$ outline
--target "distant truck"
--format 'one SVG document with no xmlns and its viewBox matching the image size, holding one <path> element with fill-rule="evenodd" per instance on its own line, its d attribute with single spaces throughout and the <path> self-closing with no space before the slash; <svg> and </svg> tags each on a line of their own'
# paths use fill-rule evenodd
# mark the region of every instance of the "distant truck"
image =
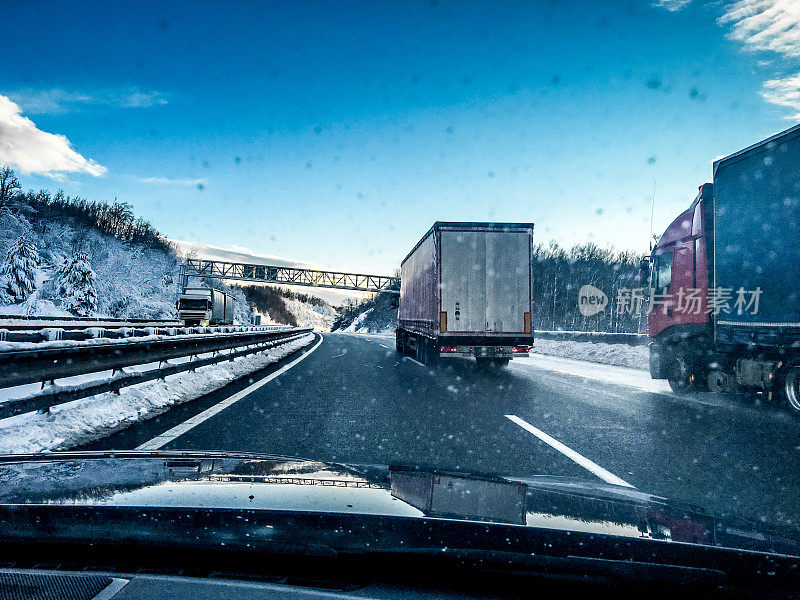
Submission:
<svg viewBox="0 0 800 600">
<path fill-rule="evenodd" d="M 648 315 L 648 333 L 650 337 L 650 373 L 654 379 L 667 379 L 675 391 L 704 388 L 714 391 L 761 390 L 771 399 L 784 399 L 796 411 L 800 411 L 800 188 L 800 124 L 713 163 L 713 182 L 701 185 L 695 201 L 663 233 L 648 262 L 651 305 Z"/>
<path fill-rule="evenodd" d="M 206 288 L 185 288 L 177 302 L 178 318 L 186 326 L 209 325 L 219 325 L 232 324 L 234 317 L 234 306 L 235 300 L 233 296 L 218 290 Z"/>
<path fill-rule="evenodd" d="M 533 344 L 532 319 L 532 223 L 480 223 L 436 222 L 401 263 L 401 283 L 396 341 L 397 351 L 409 355 L 426 364 L 441 358 L 460 357 L 475 357 L 480 365 L 506 365 L 514 356 L 527 356 Z"/>
</svg>

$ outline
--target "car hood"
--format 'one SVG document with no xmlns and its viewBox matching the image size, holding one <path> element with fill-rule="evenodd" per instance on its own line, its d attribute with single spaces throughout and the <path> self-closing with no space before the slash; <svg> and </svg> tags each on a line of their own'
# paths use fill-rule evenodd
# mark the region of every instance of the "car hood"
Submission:
<svg viewBox="0 0 800 600">
<path fill-rule="evenodd" d="M 318 515 L 397 518 L 483 523 L 488 531 L 491 526 L 508 526 L 641 540 L 645 539 L 800 556 L 800 534 L 791 530 L 766 528 L 747 521 L 720 520 L 697 509 L 631 489 L 597 482 L 551 477 L 516 479 L 399 466 L 334 464 L 302 459 L 248 454 L 162 451 L 135 452 L 87 452 L 0 456 L 0 509 L 40 508 L 61 509 L 189 509 Z"/>
</svg>

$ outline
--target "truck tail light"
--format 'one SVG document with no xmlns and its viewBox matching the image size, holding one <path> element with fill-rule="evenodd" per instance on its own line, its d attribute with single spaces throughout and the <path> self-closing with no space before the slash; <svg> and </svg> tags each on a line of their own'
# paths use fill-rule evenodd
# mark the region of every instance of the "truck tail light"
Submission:
<svg viewBox="0 0 800 600">
<path fill-rule="evenodd" d="M 532 324 L 531 313 L 529 312 L 525 312 L 524 315 L 524 333 L 532 333 Z"/>
<path fill-rule="evenodd" d="M 512 352 L 515 353 L 526 353 L 530 350 L 528 346 L 516 346 L 512 348 Z"/>
<path fill-rule="evenodd" d="M 458 352 L 456 347 L 450 347 L 444 346 L 440 348 L 441 352 L 448 353 Z"/>
<path fill-rule="evenodd" d="M 443 333 L 447 331 L 447 312 L 445 311 L 441 311 L 440 314 L 440 322 L 439 324 L 440 332 Z"/>
</svg>

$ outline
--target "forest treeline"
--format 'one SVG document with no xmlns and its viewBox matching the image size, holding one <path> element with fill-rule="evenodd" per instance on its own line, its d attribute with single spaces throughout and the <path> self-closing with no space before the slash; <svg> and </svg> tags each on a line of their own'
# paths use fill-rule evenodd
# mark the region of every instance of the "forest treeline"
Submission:
<svg viewBox="0 0 800 600">
<path fill-rule="evenodd" d="M 639 264 L 643 255 L 630 251 L 617 251 L 612 248 L 603 248 L 592 242 L 574 245 L 570 248 L 563 248 L 555 242 L 537 245 L 533 249 L 533 323 L 536 330 L 590 331 L 640 333 L 645 332 L 646 322 L 644 311 L 640 314 L 627 310 L 617 311 L 617 299 L 621 290 L 631 290 L 640 286 L 638 279 Z M 339 310 L 339 315 L 334 325 L 334 330 L 347 328 L 361 313 L 373 309 L 368 318 L 382 326 L 384 322 L 396 318 L 396 303 L 388 302 L 389 294 L 379 294 L 373 299 L 346 302 Z M 591 285 L 603 291 L 609 297 L 606 309 L 595 316 L 585 317 L 580 313 L 578 306 L 578 292 L 583 285 Z"/>
<path fill-rule="evenodd" d="M 68 223 L 73 227 L 91 228 L 122 241 L 172 253 L 173 250 L 168 241 L 146 220 L 135 216 L 131 205 L 123 202 L 111 202 L 93 201 L 82 197 L 66 195 L 62 189 L 53 194 L 46 190 L 23 192 L 13 170 L 4 166 L 0 171 L 0 210 L 5 209 L 14 211 L 22 215 L 34 226 L 45 227 L 47 222 L 59 222 Z"/>
<path fill-rule="evenodd" d="M 568 250 L 551 241 L 550 245 L 536 245 L 533 250 L 534 272 L 534 327 L 538 330 L 557 330 L 644 333 L 646 324 L 645 315 L 626 310 L 618 310 L 617 299 L 621 290 L 629 290 L 640 287 L 638 276 L 639 262 L 644 255 L 629 251 L 616 251 L 611 248 L 602 248 L 592 242 L 574 245 Z M 608 304 L 605 310 L 594 316 L 586 317 L 581 314 L 578 307 L 578 292 L 583 285 L 591 285 L 603 291 L 608 297 Z"/>
</svg>

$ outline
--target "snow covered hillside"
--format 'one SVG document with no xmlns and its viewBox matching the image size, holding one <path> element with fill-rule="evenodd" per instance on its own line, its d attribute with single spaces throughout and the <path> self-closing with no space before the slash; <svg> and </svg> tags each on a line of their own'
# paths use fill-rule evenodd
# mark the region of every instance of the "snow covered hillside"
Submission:
<svg viewBox="0 0 800 600">
<path fill-rule="evenodd" d="M 296 293 L 278 286 L 260 285 L 247 285 L 233 288 L 238 292 L 242 293 L 249 303 L 254 313 L 262 316 L 262 324 L 280 324 L 296 326 L 309 326 L 318 331 L 330 331 L 334 321 L 338 316 L 337 310 L 325 301 L 317 297 L 305 294 Z"/>
<path fill-rule="evenodd" d="M 337 330 L 355 333 L 388 333 L 394 335 L 397 322 L 396 295 L 381 293 L 370 299 L 357 304 L 346 304 L 340 308 L 340 317 L 334 322 L 332 330 Z"/>
<path fill-rule="evenodd" d="M 84 316 L 98 315 L 111 317 L 174 318 L 178 259 L 168 246 L 122 240 L 66 213 L 59 216 L 43 215 L 38 206 L 25 203 L 24 198 L 12 205 L 0 208 L 0 314 L 55 316 L 79 315 Z"/>
<path fill-rule="evenodd" d="M 109 204 L 68 197 L 61 192 L 52 195 L 46 191 L 22 193 L 12 169 L 2 168 L 0 172 L 4 182 L 0 196 L 0 315 L 61 316 L 168 319 L 177 318 L 175 303 L 178 296 L 178 276 L 181 259 L 180 250 L 145 221 L 135 217 L 130 206 L 118 203 Z M 233 294 L 236 299 L 234 317 L 237 323 L 250 324 L 255 314 L 262 314 L 262 322 L 310 326 L 323 331 L 329 331 L 338 312 L 329 303 L 316 297 L 280 289 L 273 294 L 273 301 L 256 305 L 251 298 L 245 298 L 244 288 L 227 286 L 223 281 L 191 280 L 192 285 L 218 287 Z"/>
</svg>

